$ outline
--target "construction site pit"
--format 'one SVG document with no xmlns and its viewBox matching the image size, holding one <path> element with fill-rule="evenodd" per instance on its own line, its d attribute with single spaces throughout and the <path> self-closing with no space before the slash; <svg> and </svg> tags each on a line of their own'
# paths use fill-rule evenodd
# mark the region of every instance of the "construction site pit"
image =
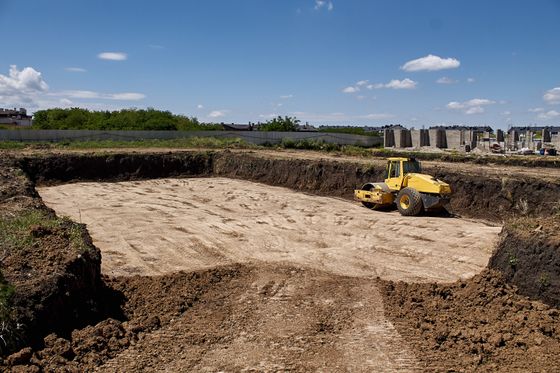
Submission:
<svg viewBox="0 0 560 373">
<path fill-rule="evenodd" d="M 507 211 L 500 197 L 488 202 L 488 213 L 475 191 L 500 190 L 515 200 L 528 184 L 489 177 L 485 179 L 435 167 L 433 171 L 444 174 L 456 189 L 455 214 L 433 213 L 404 218 L 396 210 L 373 211 L 347 197 L 363 180 L 374 181 L 383 169 L 329 160 L 305 160 L 256 155 L 242 156 L 190 152 L 185 155 L 153 154 L 46 157 L 25 158 L 16 162 L 30 179 L 23 199 L 5 205 L 39 206 L 43 203 L 63 219 L 86 229 L 86 244 L 101 253 L 98 263 L 93 255 L 91 267 L 69 269 L 57 286 L 90 278 L 95 289 L 86 300 L 73 299 L 73 291 L 66 291 L 67 300 L 54 302 L 73 306 L 84 302 L 93 312 L 69 329 L 54 327 L 37 332 L 35 342 L 0 361 L 0 371 L 91 371 L 110 372 L 133 371 L 376 371 L 383 372 L 422 371 L 551 371 L 560 365 L 560 317 L 557 308 L 541 301 L 527 298 L 507 278 L 510 267 L 521 266 L 526 259 L 512 248 L 518 242 L 532 241 L 495 217 Z M 33 233 L 42 243 L 69 236 L 62 230 L 33 227 Z M 555 278 L 551 276 L 547 294 L 555 287 Z M 524 207 L 512 202 L 512 212 Z M 556 184 L 537 189 L 543 193 Z M 87 290 L 87 281 L 79 286 Z"/>
</svg>

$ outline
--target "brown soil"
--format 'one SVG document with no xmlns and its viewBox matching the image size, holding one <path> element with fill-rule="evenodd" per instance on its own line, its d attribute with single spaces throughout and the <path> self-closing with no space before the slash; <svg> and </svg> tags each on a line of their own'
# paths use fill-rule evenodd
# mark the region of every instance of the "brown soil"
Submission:
<svg viewBox="0 0 560 373">
<path fill-rule="evenodd" d="M 560 315 L 557 309 L 547 307 L 542 303 L 528 300 L 518 294 L 516 288 L 506 284 L 500 273 L 488 270 L 470 280 L 447 285 L 443 284 L 429 284 L 385 283 L 384 290 L 387 314 L 403 337 L 413 345 L 415 350 L 423 352 L 417 355 L 424 371 L 539 372 L 547 372 L 556 371 L 560 365 Z"/>
<path fill-rule="evenodd" d="M 559 365 L 558 310 L 519 294 L 516 287 L 504 282 L 525 277 L 486 271 L 471 279 L 449 284 L 397 283 L 374 278 L 350 277 L 301 265 L 257 262 L 149 277 L 104 278 L 103 285 L 99 277 L 99 262 L 93 249 L 78 272 L 72 264 L 75 257 L 64 239 L 66 228 L 49 232 L 40 227 L 33 228 L 40 243 L 20 255 L 19 263 L 28 263 L 44 281 L 27 282 L 25 276 L 11 276 L 22 312 L 37 325 L 47 325 L 29 336 L 37 342 L 0 361 L 0 371 L 239 371 L 243 370 L 270 371 L 286 370 L 301 371 L 555 371 Z M 122 180 L 177 176 L 222 176 L 251 180 L 321 195 L 341 197 L 360 183 L 379 179 L 382 172 L 379 162 L 315 159 L 297 160 L 295 155 L 219 152 L 185 152 L 168 154 L 134 154 L 35 156 L 9 158 L 0 168 L 4 183 L 15 183 L 6 190 L 0 211 L 14 212 L 35 207 L 45 209 L 33 188 L 36 182 L 63 182 L 71 180 Z M 530 221 L 556 220 L 554 206 L 542 202 L 555 202 L 560 184 L 552 178 L 540 178 L 529 172 L 485 166 L 478 171 L 458 164 L 426 164 L 427 171 L 449 181 L 457 192 L 453 210 L 464 216 L 479 217 L 498 222 L 506 219 L 507 235 L 503 236 L 495 258 L 518 247 L 516 265 L 557 274 L 557 268 L 546 266 L 558 246 L 546 224 L 528 229 L 527 224 L 513 219 L 524 213 Z M 2 272 L 18 274 L 15 259 L 8 268 L 2 260 Z M 531 296 L 555 298 L 554 292 L 530 294 L 531 289 L 520 289 Z M 60 320 L 59 329 L 48 330 L 51 320 Z M 543 240 L 531 244 L 532 234 L 543 234 Z M 74 283 L 80 291 L 63 294 Z M 48 257 L 58 264 L 49 273 Z M 88 315 L 78 312 L 84 308 L 95 311 Z M 545 243 L 543 250 L 535 250 L 536 244 Z M 24 294 L 19 288 L 31 284 Z M 504 260 L 498 260 L 496 268 L 503 266 Z M 17 168 L 23 168 L 31 182 Z"/>
<path fill-rule="evenodd" d="M 489 267 L 499 270 L 507 281 L 517 286 L 522 293 L 556 307 L 560 307 L 560 258 L 558 254 L 560 247 L 560 222 L 553 216 L 548 218 L 520 218 L 509 221 L 504 228 L 500 241 L 489 263 Z"/>
</svg>

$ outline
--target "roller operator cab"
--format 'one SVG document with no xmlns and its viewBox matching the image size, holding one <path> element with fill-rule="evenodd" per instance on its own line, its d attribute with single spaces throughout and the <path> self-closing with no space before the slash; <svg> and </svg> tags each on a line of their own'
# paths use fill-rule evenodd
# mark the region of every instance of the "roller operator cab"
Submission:
<svg viewBox="0 0 560 373">
<path fill-rule="evenodd" d="M 422 172 L 420 163 L 414 158 L 395 157 L 387 159 L 385 178 L 383 182 L 367 183 L 360 189 L 354 191 L 355 198 L 368 208 L 378 208 L 395 204 L 402 215 L 407 216 L 416 216 L 424 210 L 442 209 L 450 201 L 451 190 L 450 185 Z"/>
</svg>

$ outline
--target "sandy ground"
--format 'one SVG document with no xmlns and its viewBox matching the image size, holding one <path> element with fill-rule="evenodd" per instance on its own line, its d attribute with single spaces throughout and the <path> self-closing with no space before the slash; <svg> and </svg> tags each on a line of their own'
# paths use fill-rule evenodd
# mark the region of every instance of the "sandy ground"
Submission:
<svg viewBox="0 0 560 373">
<path fill-rule="evenodd" d="M 396 212 L 379 212 L 363 208 L 360 203 L 299 193 L 283 188 L 224 178 L 191 178 L 112 183 L 78 183 L 37 189 L 45 202 L 59 214 L 86 223 L 96 245 L 102 252 L 102 272 L 112 276 L 156 275 L 210 268 L 233 263 L 246 263 L 254 269 L 229 281 L 213 286 L 187 311 L 156 331 L 145 335 L 138 342 L 98 368 L 100 372 L 137 371 L 353 371 L 414 372 L 422 369 L 413 347 L 386 317 L 382 297 L 374 276 L 392 280 L 446 282 L 475 275 L 486 265 L 500 228 L 469 220 L 439 217 L 402 217 Z"/>
<path fill-rule="evenodd" d="M 283 188 L 224 178 L 191 178 L 112 183 L 78 183 L 37 189 L 46 203 L 61 215 L 86 224 L 95 244 L 103 252 L 102 271 L 110 275 L 152 275 L 209 268 L 225 264 L 249 262 L 269 262 L 304 266 L 341 275 L 411 281 L 452 281 L 473 276 L 486 266 L 500 228 L 462 219 L 438 217 L 402 217 L 396 212 L 379 212 L 366 209 L 359 204 L 337 199 L 302 194 Z"/>
</svg>

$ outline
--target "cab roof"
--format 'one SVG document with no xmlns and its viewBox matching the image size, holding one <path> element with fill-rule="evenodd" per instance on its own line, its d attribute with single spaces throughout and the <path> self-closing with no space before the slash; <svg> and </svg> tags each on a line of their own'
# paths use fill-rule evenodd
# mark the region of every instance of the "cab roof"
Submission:
<svg viewBox="0 0 560 373">
<path fill-rule="evenodd" d="M 386 159 L 390 161 L 412 161 L 416 160 L 414 158 L 400 157 L 390 157 Z"/>
</svg>

